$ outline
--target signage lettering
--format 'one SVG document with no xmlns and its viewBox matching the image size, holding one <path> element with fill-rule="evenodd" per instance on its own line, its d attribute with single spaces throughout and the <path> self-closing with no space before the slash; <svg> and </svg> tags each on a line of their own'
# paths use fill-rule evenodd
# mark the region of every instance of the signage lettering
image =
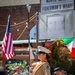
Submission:
<svg viewBox="0 0 75 75">
<path fill-rule="evenodd" d="M 45 12 L 49 11 L 47 12 L 51 11 L 64 10 L 70 9 L 74 9 L 74 4 L 73 0 L 42 0 L 41 7 L 41 12 Z M 51 2 L 52 2 L 52 3 L 51 4 Z"/>
</svg>

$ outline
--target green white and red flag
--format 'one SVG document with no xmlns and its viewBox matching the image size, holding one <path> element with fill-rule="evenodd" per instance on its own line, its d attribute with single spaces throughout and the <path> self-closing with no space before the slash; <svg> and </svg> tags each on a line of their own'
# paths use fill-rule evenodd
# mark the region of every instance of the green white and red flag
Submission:
<svg viewBox="0 0 75 75">
<path fill-rule="evenodd" d="M 70 56 L 74 58 L 75 58 L 75 38 L 64 38 L 62 39 L 63 41 L 70 51 Z"/>
</svg>

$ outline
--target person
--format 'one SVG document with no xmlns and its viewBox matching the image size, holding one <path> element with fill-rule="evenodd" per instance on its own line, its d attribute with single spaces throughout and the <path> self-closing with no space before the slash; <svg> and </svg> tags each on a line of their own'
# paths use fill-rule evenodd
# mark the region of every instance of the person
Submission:
<svg viewBox="0 0 75 75">
<path fill-rule="evenodd" d="M 4 67 L 1 66 L 0 69 L 0 75 L 7 75 L 7 73 Z"/>
<path fill-rule="evenodd" d="M 16 66 L 15 70 L 17 71 L 12 75 L 23 75 L 21 66 Z"/>
<path fill-rule="evenodd" d="M 34 65 L 34 63 L 31 65 L 34 66 L 34 68 L 32 70 L 32 75 L 51 75 L 50 71 L 50 67 L 48 57 L 49 59 L 48 53 L 50 53 L 50 50 L 46 49 L 45 47 L 39 46 L 38 47 L 38 53 L 37 51 L 39 62 L 37 62 L 35 66 Z"/>
<path fill-rule="evenodd" d="M 66 71 L 65 71 L 59 67 L 56 67 L 54 70 L 54 71 L 53 75 L 67 75 Z"/>
<path fill-rule="evenodd" d="M 14 71 L 13 73 L 13 70 L 9 70 L 8 75 L 13 75 Z"/>
</svg>

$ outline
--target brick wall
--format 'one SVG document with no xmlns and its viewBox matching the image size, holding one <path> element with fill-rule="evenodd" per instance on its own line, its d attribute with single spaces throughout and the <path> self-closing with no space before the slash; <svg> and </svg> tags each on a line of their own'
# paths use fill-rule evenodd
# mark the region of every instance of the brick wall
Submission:
<svg viewBox="0 0 75 75">
<path fill-rule="evenodd" d="M 18 6 L 6 7 L 0 7 L 0 33 L 1 37 L 0 35 L 0 41 L 2 41 L 5 33 L 7 23 L 7 19 L 9 14 L 11 15 L 11 23 L 12 31 L 13 39 L 16 40 L 21 40 L 28 39 L 28 29 L 24 27 L 26 27 L 26 23 L 28 18 L 28 12 L 26 6 L 26 5 L 22 6 Z M 40 10 L 40 5 L 38 4 L 34 4 L 30 6 L 33 6 L 31 7 L 30 18 L 30 28 L 32 28 L 36 23 L 36 12 L 39 12 Z"/>
</svg>

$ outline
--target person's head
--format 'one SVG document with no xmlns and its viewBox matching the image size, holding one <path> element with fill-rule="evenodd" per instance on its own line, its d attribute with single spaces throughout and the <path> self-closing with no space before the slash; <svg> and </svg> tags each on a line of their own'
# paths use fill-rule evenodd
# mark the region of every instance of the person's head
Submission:
<svg viewBox="0 0 75 75">
<path fill-rule="evenodd" d="M 54 69 L 54 75 L 66 75 L 66 72 L 59 67 L 58 67 Z"/>
<path fill-rule="evenodd" d="M 42 61 L 46 60 L 48 57 L 48 55 L 50 52 L 51 51 L 45 48 L 46 47 L 38 46 L 38 50 L 37 55 L 38 53 L 38 59 Z"/>
<path fill-rule="evenodd" d="M 15 69 L 18 74 L 19 74 L 23 71 L 22 70 L 21 66 L 16 66 L 16 68 Z"/>
<path fill-rule="evenodd" d="M 4 67 L 1 66 L 0 69 L 0 75 L 7 75 L 7 73 Z"/>
</svg>

